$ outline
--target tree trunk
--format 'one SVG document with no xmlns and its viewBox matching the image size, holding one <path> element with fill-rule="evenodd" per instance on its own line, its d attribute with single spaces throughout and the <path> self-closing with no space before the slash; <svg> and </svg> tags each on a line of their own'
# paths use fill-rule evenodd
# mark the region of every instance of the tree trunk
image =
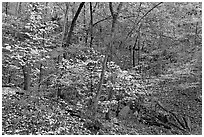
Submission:
<svg viewBox="0 0 204 137">
<path fill-rule="evenodd" d="M 132 49 L 132 64 L 134 68 L 135 66 L 135 61 L 136 63 L 135 58 L 135 52 L 137 49 L 136 48 L 138 39 L 138 35 L 135 40 L 135 42 Z"/>
<path fill-rule="evenodd" d="M 12 70 L 9 71 L 8 82 L 6 83 L 11 84 L 12 80 L 12 76 L 13 76 Z"/>
<path fill-rule="evenodd" d="M 74 18 L 75 14 L 75 2 L 72 2 L 74 3 L 71 5 L 72 9 L 71 7 L 72 16 L 72 20 Z"/>
<path fill-rule="evenodd" d="M 137 63 L 139 66 L 140 62 L 140 29 L 138 32 L 138 48 L 137 59 L 138 61 Z"/>
<path fill-rule="evenodd" d="M 113 97 L 114 93 L 113 87 L 108 87 L 108 90 L 107 91 L 109 92 L 107 100 L 110 101 L 111 101 L 112 97 Z M 112 73 L 112 75 L 110 79 L 112 84 L 113 84 L 114 86 L 115 82 L 116 75 Z M 105 119 L 108 120 L 110 120 L 110 110 L 108 110 L 108 111 L 105 115 Z"/>
<path fill-rule="evenodd" d="M 140 47 L 140 32 L 141 24 L 140 24 L 137 31 L 137 38 L 136 36 L 135 42 L 132 49 L 132 64 L 134 68 L 136 64 L 135 57 L 136 56 L 135 53 L 137 50 L 137 64 L 139 65 L 140 51 L 141 50 Z"/>
<path fill-rule="evenodd" d="M 8 15 L 8 13 L 9 3 L 7 1 L 5 4 L 5 14 Z"/>
<path fill-rule="evenodd" d="M 65 11 L 64 15 L 65 13 L 64 18 L 64 23 L 63 32 L 62 43 L 62 47 L 63 45 L 68 32 L 68 14 L 69 4 L 67 1 L 65 4 L 66 8 Z"/>
<path fill-rule="evenodd" d="M 41 62 L 39 69 L 40 70 L 39 75 L 38 88 L 39 91 L 40 89 L 40 82 L 41 84 L 43 73 L 42 75 L 43 65 Z"/>
<path fill-rule="evenodd" d="M 72 32 L 73 34 L 74 27 L 76 23 L 76 21 L 79 15 L 81 10 L 83 7 L 85 3 L 86 2 L 81 2 L 75 15 L 73 19 L 69 30 L 68 35 L 66 38 L 66 43 L 62 45 L 64 46 L 61 47 L 65 48 L 69 47 L 70 42 L 72 37 Z M 64 58 L 66 58 L 66 54 L 64 54 Z"/>
<path fill-rule="evenodd" d="M 31 79 L 30 72 L 31 74 L 31 69 L 29 65 L 29 64 L 22 66 L 23 73 L 24 79 L 24 85 L 23 89 L 25 90 L 29 90 L 30 89 Z"/>
<path fill-rule="evenodd" d="M 97 88 L 97 92 L 93 102 L 94 102 L 93 107 L 94 107 L 93 110 L 93 117 L 95 120 L 97 112 L 98 108 L 98 102 L 101 94 L 103 81 L 104 81 L 104 76 L 105 74 L 107 61 L 108 57 L 108 53 L 106 51 L 106 54 L 102 64 L 102 70 L 99 83 Z"/>
<path fill-rule="evenodd" d="M 88 36 L 88 31 L 86 29 L 86 8 L 84 4 L 83 18 L 84 16 L 83 21 L 85 33 L 84 41 L 86 47 L 87 44 Z"/>
<path fill-rule="evenodd" d="M 18 15 L 20 15 L 21 14 L 22 2 L 19 2 L 18 11 Z"/>
<path fill-rule="evenodd" d="M 135 66 L 135 49 L 132 49 L 132 64 L 134 68 Z"/>
<path fill-rule="evenodd" d="M 198 22 L 196 23 L 195 34 L 194 45 L 197 45 L 197 41 L 198 31 Z"/>
<path fill-rule="evenodd" d="M 120 11 L 122 7 L 122 3 L 123 4 L 121 1 L 117 8 L 117 10 L 115 13 L 112 6 L 112 2 L 109 2 L 109 8 L 111 13 L 112 19 L 111 35 L 111 41 L 109 45 L 110 56 L 109 54 L 110 58 L 111 61 L 112 59 L 113 45 L 115 34 L 115 25 Z"/>
<path fill-rule="evenodd" d="M 93 16 L 92 3 L 90 1 L 90 39 L 91 37 L 90 42 L 90 49 L 92 47 L 93 35 Z"/>
<path fill-rule="evenodd" d="M 113 44 L 115 36 L 115 27 L 117 19 L 117 18 L 122 7 L 122 3 L 121 1 L 119 5 L 118 5 L 116 13 L 114 13 L 112 5 L 112 2 L 109 3 L 109 8 L 112 16 L 112 20 L 111 35 L 111 42 L 107 45 L 110 46 L 106 49 L 108 49 L 107 53 L 109 53 L 110 61 L 112 60 Z M 108 92 L 109 92 L 108 100 L 111 100 L 114 93 L 113 94 L 113 90 L 114 92 L 113 87 L 110 87 Z M 105 116 L 106 119 L 109 120 L 110 120 L 110 111 L 109 109 Z M 114 83 L 114 81 L 112 76 L 110 80 L 113 85 Z"/>
</svg>

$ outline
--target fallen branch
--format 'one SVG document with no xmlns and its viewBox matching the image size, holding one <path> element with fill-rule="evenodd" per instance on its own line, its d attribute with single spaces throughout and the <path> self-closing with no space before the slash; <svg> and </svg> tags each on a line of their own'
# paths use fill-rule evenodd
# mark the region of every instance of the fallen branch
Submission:
<svg viewBox="0 0 204 137">
<path fill-rule="evenodd" d="M 172 112 L 163 107 L 161 103 L 160 103 L 158 100 L 155 106 L 155 107 L 158 106 L 168 113 L 172 115 L 175 120 L 182 126 L 180 127 L 177 125 L 169 121 L 168 122 L 168 123 L 181 130 L 187 132 L 185 129 L 190 127 L 186 127 L 179 119 L 174 112 Z M 182 128 L 181 129 L 181 127 L 182 127 Z"/>
</svg>

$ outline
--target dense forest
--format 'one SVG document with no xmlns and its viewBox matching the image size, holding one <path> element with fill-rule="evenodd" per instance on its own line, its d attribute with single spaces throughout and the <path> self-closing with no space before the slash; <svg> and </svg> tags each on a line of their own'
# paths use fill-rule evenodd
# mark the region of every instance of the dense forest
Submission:
<svg viewBox="0 0 204 137">
<path fill-rule="evenodd" d="M 2 135 L 123 135 L 202 135 L 202 2 L 196 2 L 74 2 L 2 2 Z"/>
</svg>

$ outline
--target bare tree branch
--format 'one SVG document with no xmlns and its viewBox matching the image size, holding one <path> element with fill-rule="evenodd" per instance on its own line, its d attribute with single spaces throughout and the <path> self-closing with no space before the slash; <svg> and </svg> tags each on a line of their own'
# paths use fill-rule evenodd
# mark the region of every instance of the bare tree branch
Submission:
<svg viewBox="0 0 204 137">
<path fill-rule="evenodd" d="M 158 6 L 164 2 L 161 2 L 159 3 L 153 7 L 143 15 L 140 19 L 133 27 L 127 35 L 124 41 L 126 41 L 129 36 L 131 35 L 134 30 L 138 25 L 144 17 L 145 17 L 154 9 Z M 121 45 L 123 42 L 120 44 Z"/>
</svg>

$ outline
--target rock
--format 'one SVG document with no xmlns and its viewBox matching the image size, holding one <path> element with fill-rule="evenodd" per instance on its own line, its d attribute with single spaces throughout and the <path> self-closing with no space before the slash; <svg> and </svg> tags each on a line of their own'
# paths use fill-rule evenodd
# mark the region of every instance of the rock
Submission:
<svg viewBox="0 0 204 137">
<path fill-rule="evenodd" d="M 126 118 L 127 118 L 127 117 L 131 110 L 129 106 L 126 106 L 122 109 L 121 110 L 119 113 L 119 117 L 123 119 Z"/>
</svg>

